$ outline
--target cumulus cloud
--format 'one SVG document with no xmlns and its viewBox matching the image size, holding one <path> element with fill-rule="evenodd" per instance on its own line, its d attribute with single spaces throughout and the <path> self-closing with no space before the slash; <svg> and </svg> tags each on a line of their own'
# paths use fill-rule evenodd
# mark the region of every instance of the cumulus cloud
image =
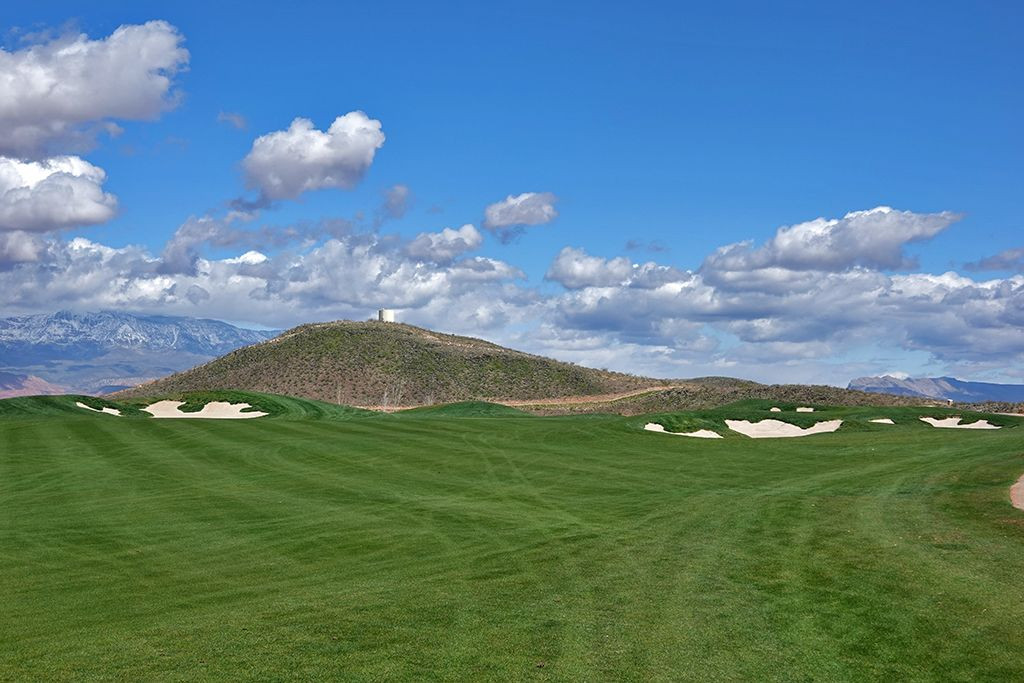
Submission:
<svg viewBox="0 0 1024 683">
<path fill-rule="evenodd" d="M 18 231 L 0 231 L 0 270 L 13 264 L 37 261 L 45 248 L 45 242 L 36 235 Z"/>
<path fill-rule="evenodd" d="M 851 212 L 839 219 L 818 219 L 780 228 L 772 239 L 756 249 L 750 241 L 724 246 L 708 257 L 703 270 L 711 272 L 748 271 L 777 268 L 793 271 L 817 270 L 822 271 L 840 271 L 858 266 L 882 269 L 898 269 L 913 265 L 904 252 L 907 244 L 932 238 L 960 219 L 961 215 L 950 212 L 926 214 L 895 210 L 889 207 L 877 207 L 871 210 Z"/>
<path fill-rule="evenodd" d="M 498 236 L 502 242 L 508 242 L 521 234 L 525 227 L 549 223 L 557 217 L 558 213 L 554 205 L 558 198 L 553 193 L 547 192 L 538 193 L 528 192 L 514 196 L 509 194 L 505 199 L 486 206 L 483 227 Z"/>
<path fill-rule="evenodd" d="M 439 232 L 427 232 L 421 233 L 406 246 L 406 253 L 413 258 L 441 264 L 449 264 L 464 253 L 479 248 L 483 241 L 483 235 L 471 224 L 467 224 L 458 229 L 446 228 Z"/>
<path fill-rule="evenodd" d="M 141 25 L 123 25 L 106 38 L 93 41 L 84 35 L 63 36 L 13 52 L 0 51 L 0 154 L 22 158 L 46 157 L 54 150 L 82 149 L 91 146 L 100 131 L 119 132 L 113 120 L 151 120 L 177 104 L 179 98 L 174 89 L 174 77 L 188 65 L 189 53 L 182 45 L 184 39 L 175 27 L 164 21 L 151 21 Z"/>
<path fill-rule="evenodd" d="M 1024 272 L 1024 248 L 1006 249 L 995 255 L 965 265 L 966 269 L 972 271 L 1001 271 Z"/>
<path fill-rule="evenodd" d="M 0 230 L 16 230 L 30 232 L 39 232 L 102 223 L 112 218 L 116 212 L 117 202 L 114 196 L 103 191 L 102 186 L 106 176 L 103 170 L 78 157 L 64 156 L 39 161 L 25 162 L 0 156 Z"/>
<path fill-rule="evenodd" d="M 585 287 L 621 285 L 633 271 L 633 265 L 628 258 L 621 257 L 609 260 L 588 255 L 583 249 L 565 247 L 558 254 L 545 275 L 545 279 L 557 282 L 569 289 L 580 289 Z"/>
<path fill-rule="evenodd" d="M 382 146 L 385 140 L 380 121 L 367 117 L 362 111 L 354 111 L 337 118 L 326 131 L 317 130 L 309 119 L 295 118 L 288 129 L 274 132 L 258 137 L 242 163 L 248 187 L 260 191 L 261 198 L 270 201 L 295 198 L 307 191 L 329 188 L 351 189 L 360 181 L 372 163 L 377 150 Z"/>
</svg>

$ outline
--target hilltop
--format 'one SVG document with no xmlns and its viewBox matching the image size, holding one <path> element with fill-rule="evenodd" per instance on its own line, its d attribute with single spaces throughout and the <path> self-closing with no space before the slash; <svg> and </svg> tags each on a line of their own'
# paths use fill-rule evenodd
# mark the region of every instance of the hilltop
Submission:
<svg viewBox="0 0 1024 683">
<path fill-rule="evenodd" d="M 241 390 L 278 394 L 360 406 L 415 406 L 471 400 L 535 400 L 571 396 L 592 396 L 664 387 L 665 381 L 588 368 L 506 348 L 480 339 L 440 333 L 401 323 L 339 321 L 301 325 L 271 340 L 245 347 L 198 367 L 121 392 L 121 396 L 146 396 L 202 390 Z"/>
</svg>

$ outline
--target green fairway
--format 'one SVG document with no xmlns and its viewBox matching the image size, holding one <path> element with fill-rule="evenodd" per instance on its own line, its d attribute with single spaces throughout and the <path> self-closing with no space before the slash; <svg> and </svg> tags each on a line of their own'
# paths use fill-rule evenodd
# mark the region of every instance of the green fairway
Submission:
<svg viewBox="0 0 1024 683">
<path fill-rule="evenodd" d="M 937 409 L 865 408 L 769 413 L 766 402 L 747 402 L 716 411 L 631 418 L 598 416 L 540 418 L 477 403 L 383 416 L 280 397 L 233 394 L 272 415 L 254 420 L 155 420 L 120 403 L 128 417 L 107 416 L 74 407 L 75 397 L 0 400 L 0 680 L 282 680 L 1024 680 L 1024 513 L 1009 506 L 1008 488 L 1024 471 L 1024 431 L 1018 418 L 982 416 L 1004 428 L 988 431 L 932 428 L 916 419 L 921 415 L 979 417 Z M 802 425 L 839 417 L 847 420 L 839 432 L 802 438 L 753 440 L 725 431 L 722 419 L 781 419 Z M 672 430 L 713 429 L 727 435 L 721 440 L 692 439 L 642 431 L 654 419 Z"/>
</svg>

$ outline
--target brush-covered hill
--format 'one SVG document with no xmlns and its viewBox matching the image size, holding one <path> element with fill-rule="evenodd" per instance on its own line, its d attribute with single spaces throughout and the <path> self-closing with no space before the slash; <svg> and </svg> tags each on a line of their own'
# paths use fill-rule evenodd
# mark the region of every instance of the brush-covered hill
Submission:
<svg viewBox="0 0 1024 683">
<path fill-rule="evenodd" d="M 118 393 L 121 397 L 161 395 L 191 391 L 232 390 L 264 392 L 360 406 L 407 406 L 474 400 L 528 400 L 572 396 L 603 395 L 665 385 L 664 381 L 583 367 L 518 351 L 478 339 L 439 333 L 400 323 L 338 321 L 299 326 L 271 340 L 239 349 L 198 367 Z"/>
<path fill-rule="evenodd" d="M 608 413 L 630 416 L 678 411 L 706 410 L 741 401 L 752 400 L 771 401 L 776 407 L 791 410 L 799 406 L 908 406 L 927 407 L 947 404 L 928 398 L 915 396 L 872 393 L 824 385 L 782 384 L 764 384 L 748 380 L 725 377 L 703 377 L 673 382 L 671 388 L 657 388 L 610 400 L 563 401 L 557 402 L 516 402 L 516 406 L 530 413 L 541 415 Z M 975 410 L 990 410 L 987 406 L 973 406 Z M 1000 410 L 1012 411 L 1012 407 L 1001 406 Z"/>
</svg>

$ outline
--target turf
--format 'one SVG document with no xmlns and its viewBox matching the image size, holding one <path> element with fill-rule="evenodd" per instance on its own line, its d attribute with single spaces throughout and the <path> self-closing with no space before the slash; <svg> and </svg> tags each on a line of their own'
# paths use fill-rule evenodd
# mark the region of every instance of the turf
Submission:
<svg viewBox="0 0 1024 683">
<path fill-rule="evenodd" d="M 260 420 L 214 421 L 111 417 L 71 408 L 73 397 L 0 402 L 0 680 L 239 680 L 1024 680 L 1024 514 L 1008 506 L 1007 488 L 1024 470 L 1024 429 L 1011 417 L 996 431 L 939 430 L 916 422 L 916 414 L 899 408 L 823 410 L 818 414 L 772 413 L 756 402 L 698 414 L 653 416 L 668 423 L 720 425 L 727 415 L 807 421 L 844 414 L 849 421 L 839 432 L 798 439 L 707 441 L 643 432 L 645 418 L 461 416 L 448 412 L 375 416 L 296 405 Z M 868 424 L 873 417 L 894 417 L 896 426 Z"/>
<path fill-rule="evenodd" d="M 521 410 L 509 406 L 481 401 L 464 401 L 409 409 L 398 412 L 404 416 L 413 415 L 417 416 L 454 417 L 491 417 L 528 416 L 529 414 Z"/>
</svg>

